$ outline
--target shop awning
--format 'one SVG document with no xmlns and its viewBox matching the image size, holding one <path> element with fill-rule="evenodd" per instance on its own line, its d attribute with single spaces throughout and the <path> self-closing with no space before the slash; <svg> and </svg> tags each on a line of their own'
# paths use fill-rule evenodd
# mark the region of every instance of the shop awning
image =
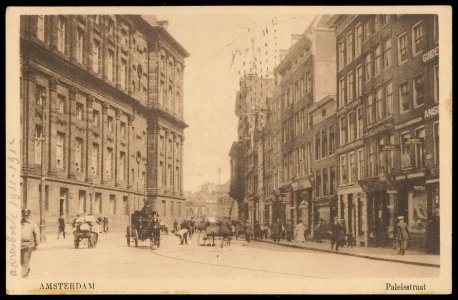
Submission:
<svg viewBox="0 0 458 300">
<path fill-rule="evenodd" d="M 375 177 L 367 179 L 366 179 L 358 181 L 358 182 L 365 193 L 377 191 L 379 191 L 391 189 L 394 187 L 394 183 L 392 181 L 388 180 L 380 180 L 379 177 Z"/>
</svg>

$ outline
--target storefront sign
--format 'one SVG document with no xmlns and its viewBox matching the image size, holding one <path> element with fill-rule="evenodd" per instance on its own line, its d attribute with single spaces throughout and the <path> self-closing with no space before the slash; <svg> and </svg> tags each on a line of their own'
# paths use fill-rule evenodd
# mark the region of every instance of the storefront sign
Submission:
<svg viewBox="0 0 458 300">
<path fill-rule="evenodd" d="M 405 142 L 406 145 L 418 144 L 422 144 L 423 143 L 423 139 L 421 138 L 407 138 Z"/>
<path fill-rule="evenodd" d="M 291 202 L 291 193 L 284 193 L 282 196 L 282 203 L 286 204 L 290 204 Z"/>
<path fill-rule="evenodd" d="M 426 190 L 425 186 L 415 186 L 413 187 L 415 191 L 425 191 Z"/>
<path fill-rule="evenodd" d="M 427 119 L 435 116 L 439 114 L 438 105 L 436 105 L 429 108 L 425 109 L 424 114 L 424 118 Z"/>
<path fill-rule="evenodd" d="M 404 175 L 399 175 L 394 178 L 397 180 L 402 180 L 406 179 L 406 176 Z"/>
<path fill-rule="evenodd" d="M 360 139 L 356 141 L 346 145 L 342 147 L 339 147 L 336 152 L 339 154 L 350 150 L 354 148 L 359 147 L 363 145 L 363 141 L 364 140 Z"/>
<path fill-rule="evenodd" d="M 436 47 L 428 51 L 424 54 L 423 55 L 423 62 L 425 63 L 429 61 L 435 57 L 439 55 L 439 46 Z"/>
<path fill-rule="evenodd" d="M 393 127 L 393 123 L 389 123 L 382 125 L 367 131 L 365 135 L 365 137 L 369 137 L 385 131 L 392 128 Z"/>
<path fill-rule="evenodd" d="M 397 151 L 399 150 L 399 146 L 397 145 L 387 145 L 383 147 L 382 150 L 383 151 Z"/>
<path fill-rule="evenodd" d="M 416 173 L 409 174 L 408 173 L 407 178 L 411 179 L 409 178 L 416 178 L 425 176 L 425 173 L 423 172 L 420 172 Z"/>
<path fill-rule="evenodd" d="M 405 127 L 419 122 L 423 120 L 423 118 L 422 117 L 418 117 L 416 118 L 403 123 L 399 124 L 394 127 L 396 131 L 397 130 Z"/>
</svg>

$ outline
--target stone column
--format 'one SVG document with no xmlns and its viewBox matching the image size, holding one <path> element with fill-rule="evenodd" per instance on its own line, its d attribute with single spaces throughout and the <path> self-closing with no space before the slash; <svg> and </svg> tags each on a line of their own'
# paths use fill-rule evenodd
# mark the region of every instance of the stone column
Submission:
<svg viewBox="0 0 458 300">
<path fill-rule="evenodd" d="M 86 111 L 86 156 L 85 158 L 86 162 L 85 177 L 85 181 L 90 183 L 93 181 L 92 176 L 92 132 L 90 129 L 92 126 L 93 119 L 92 121 L 93 107 L 94 98 L 91 94 L 87 96 L 86 106 L 87 110 Z"/>
<path fill-rule="evenodd" d="M 180 175 L 179 190 L 179 194 L 182 195 L 183 195 L 183 176 L 184 172 L 183 167 L 183 150 L 185 137 L 183 135 L 181 136 L 180 137 L 180 151 L 179 155 L 180 167 L 180 172 L 179 177 Z"/>
<path fill-rule="evenodd" d="M 389 211 L 389 229 L 388 227 L 389 234 L 389 238 L 394 240 L 395 234 L 396 217 L 395 212 L 395 204 L 397 201 L 398 194 L 396 190 L 387 190 L 388 201 L 389 203 L 387 207 Z"/>
<path fill-rule="evenodd" d="M 107 35 L 105 31 L 106 30 L 102 30 L 101 35 L 101 48 L 100 50 L 102 54 L 101 56 L 102 62 L 102 67 L 101 69 L 102 77 L 105 81 L 106 80 L 108 79 L 107 74 L 107 67 L 108 47 L 108 42 Z"/>
<path fill-rule="evenodd" d="M 157 205 L 154 200 L 157 193 L 157 182 L 158 172 L 157 168 L 158 164 L 158 157 L 157 153 L 158 149 L 158 127 L 156 123 L 152 123 L 155 121 L 150 121 L 148 126 L 147 137 L 147 168 L 146 172 L 147 176 L 147 198 L 149 203 L 153 204 L 153 208 L 156 210 L 158 209 Z"/>
<path fill-rule="evenodd" d="M 73 133 L 75 129 L 75 123 L 73 117 L 74 113 L 73 113 L 76 109 L 76 96 L 79 90 L 73 86 L 69 90 L 69 106 L 68 113 L 68 141 L 67 145 L 68 159 L 68 178 L 71 179 L 75 178 L 74 170 L 74 166 L 73 159 L 74 161 L 73 142 Z"/>
<path fill-rule="evenodd" d="M 102 103 L 102 125 L 101 150 L 101 182 L 102 184 L 106 182 L 104 178 L 105 178 L 104 174 L 105 168 L 105 160 L 104 162 L 105 155 L 105 148 L 106 144 L 105 137 L 106 128 L 107 116 L 107 111 L 110 106 L 108 103 L 104 102 L 105 103 Z"/>
<path fill-rule="evenodd" d="M 121 111 L 118 109 L 116 109 L 115 114 L 115 138 L 114 157 L 115 164 L 114 169 L 114 185 L 117 186 L 119 185 L 118 178 L 118 159 L 119 155 L 118 154 L 118 143 L 119 143 L 118 139 L 119 133 L 118 135 L 119 126 Z"/>
<path fill-rule="evenodd" d="M 49 123 L 47 135 L 48 137 L 48 151 L 47 155 L 48 165 L 48 176 L 56 176 L 57 172 L 56 171 L 56 154 L 57 124 L 56 126 L 57 120 L 57 86 L 59 83 L 58 79 L 53 77 L 49 79 Z"/>
<path fill-rule="evenodd" d="M 172 145 L 171 154 L 172 162 L 171 167 L 172 177 L 171 188 L 172 194 L 176 194 L 176 176 L 175 178 L 176 174 L 176 156 L 175 158 L 176 148 L 175 143 L 176 137 L 176 133 L 174 132 L 172 132 Z"/>
</svg>

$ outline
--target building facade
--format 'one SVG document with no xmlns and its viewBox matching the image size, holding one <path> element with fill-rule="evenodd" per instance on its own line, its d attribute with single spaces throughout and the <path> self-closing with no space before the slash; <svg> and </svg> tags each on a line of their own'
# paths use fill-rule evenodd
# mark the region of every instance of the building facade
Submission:
<svg viewBox="0 0 458 300">
<path fill-rule="evenodd" d="M 129 216 L 132 211 L 143 207 L 145 201 L 151 201 L 157 211 L 160 197 L 165 197 L 167 205 L 184 201 L 182 194 L 182 144 L 184 133 L 182 85 L 183 80 L 184 58 L 189 55 L 157 21 L 148 22 L 140 16 L 104 15 L 56 15 L 38 16 L 21 16 L 21 96 L 22 206 L 31 209 L 36 219 L 40 217 L 50 230 L 57 228 L 57 219 L 62 213 L 69 222 L 78 214 L 90 214 L 109 217 L 111 228 L 121 229 L 128 225 Z M 156 145 L 161 144 L 161 133 L 166 129 L 170 130 L 169 138 L 174 137 L 173 142 L 163 146 L 173 157 L 163 159 L 165 166 L 174 166 L 166 169 L 163 177 L 170 179 L 157 182 L 160 174 L 154 166 L 161 165 Z M 160 79 L 163 73 L 168 85 L 167 94 L 157 92 L 167 88 Z"/>
<path fill-rule="evenodd" d="M 360 245 L 381 246 L 393 245 L 395 220 L 398 215 L 404 215 L 412 233 L 411 248 L 425 249 L 427 223 L 437 214 L 440 203 L 438 182 L 439 172 L 438 89 L 439 83 L 438 56 L 438 24 L 436 15 L 347 15 L 333 17 L 331 22 L 336 31 L 338 65 L 337 72 L 338 98 L 338 153 L 339 171 L 338 206 L 339 216 L 346 220 L 347 231 L 355 234 Z"/>
</svg>

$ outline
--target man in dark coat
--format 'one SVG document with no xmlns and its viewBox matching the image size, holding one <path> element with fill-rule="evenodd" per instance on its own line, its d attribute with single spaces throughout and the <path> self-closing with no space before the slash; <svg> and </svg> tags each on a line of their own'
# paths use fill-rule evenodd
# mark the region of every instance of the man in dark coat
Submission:
<svg viewBox="0 0 458 300">
<path fill-rule="evenodd" d="M 286 238 L 288 242 L 291 242 L 293 237 L 294 231 L 294 226 L 292 220 L 289 219 L 286 224 L 285 229 L 286 234 Z"/>
<path fill-rule="evenodd" d="M 341 225 L 339 222 L 337 217 L 335 217 L 334 220 L 333 224 L 331 226 L 331 249 L 334 249 L 334 245 L 336 246 L 335 250 L 338 251 L 340 238 L 342 230 L 341 229 Z"/>
<path fill-rule="evenodd" d="M 63 215 L 62 213 L 58 219 L 58 235 L 57 239 L 59 239 L 61 232 L 63 235 L 64 240 L 65 238 L 65 219 Z"/>
<path fill-rule="evenodd" d="M 398 216 L 398 222 L 396 225 L 396 234 L 398 242 L 398 254 L 403 255 L 405 255 L 405 251 L 407 247 L 407 243 L 410 238 L 410 233 L 407 225 L 404 221 L 404 217 L 402 216 Z"/>
<path fill-rule="evenodd" d="M 261 227 L 258 221 L 256 221 L 254 225 L 253 231 L 254 235 L 254 240 L 256 240 L 260 239 L 261 233 Z"/>
<path fill-rule="evenodd" d="M 271 232 L 271 236 L 274 242 L 279 242 L 280 240 L 281 229 L 280 218 L 276 218 L 278 219 L 272 224 Z"/>
</svg>

